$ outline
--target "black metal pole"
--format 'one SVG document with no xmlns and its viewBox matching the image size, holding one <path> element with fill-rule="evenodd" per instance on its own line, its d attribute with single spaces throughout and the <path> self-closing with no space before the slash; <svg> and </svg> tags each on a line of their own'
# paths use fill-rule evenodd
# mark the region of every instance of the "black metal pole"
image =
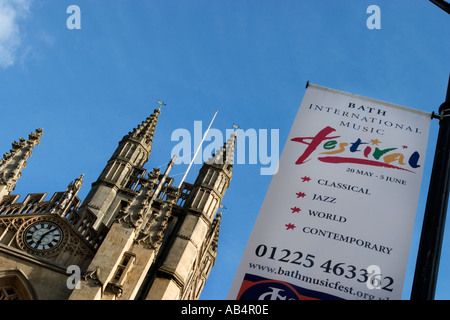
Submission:
<svg viewBox="0 0 450 320">
<path fill-rule="evenodd" d="M 449 195 L 450 179 L 450 76 L 445 102 L 440 106 L 439 111 L 440 125 L 429 189 L 422 229 L 411 296 L 411 300 L 433 300 L 434 298 L 438 273 L 442 243 Z"/>
<path fill-rule="evenodd" d="M 450 4 L 443 0 L 429 0 L 443 10 L 450 14 Z"/>
</svg>

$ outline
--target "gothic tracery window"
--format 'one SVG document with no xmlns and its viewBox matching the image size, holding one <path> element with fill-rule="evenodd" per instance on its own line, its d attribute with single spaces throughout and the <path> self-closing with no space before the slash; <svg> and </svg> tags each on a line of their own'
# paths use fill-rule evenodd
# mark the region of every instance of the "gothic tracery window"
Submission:
<svg viewBox="0 0 450 320">
<path fill-rule="evenodd" d="M 4 287 L 0 288 L 0 300 L 22 300 L 16 288 L 15 287 L 7 286 L 8 287 Z"/>
<path fill-rule="evenodd" d="M 8 271 L 0 271 L 0 300 L 31 300 L 36 298 L 34 291 L 25 277 L 20 271 L 16 270 L 10 270 Z"/>
</svg>

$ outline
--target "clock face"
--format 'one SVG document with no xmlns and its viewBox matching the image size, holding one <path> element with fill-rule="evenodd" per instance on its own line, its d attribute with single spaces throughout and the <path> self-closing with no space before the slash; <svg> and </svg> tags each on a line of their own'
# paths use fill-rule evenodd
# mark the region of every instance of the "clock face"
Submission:
<svg viewBox="0 0 450 320">
<path fill-rule="evenodd" d="M 63 236 L 62 230 L 56 223 L 49 221 L 38 221 L 31 224 L 25 231 L 23 236 L 24 243 L 30 248 L 37 251 L 42 252 L 54 249 L 61 243 Z"/>
</svg>

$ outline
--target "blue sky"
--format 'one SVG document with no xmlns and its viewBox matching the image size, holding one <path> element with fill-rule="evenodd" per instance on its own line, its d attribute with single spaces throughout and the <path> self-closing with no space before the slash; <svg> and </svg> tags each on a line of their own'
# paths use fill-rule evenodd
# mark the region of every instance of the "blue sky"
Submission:
<svg viewBox="0 0 450 320">
<path fill-rule="evenodd" d="M 193 132 L 194 121 L 201 120 L 205 130 L 215 111 L 220 110 L 213 126 L 224 132 L 235 123 L 244 129 L 278 129 L 281 152 L 305 91 L 306 82 L 430 112 L 436 111 L 444 100 L 450 68 L 449 15 L 427 0 L 315 1 L 232 0 L 228 1 L 204 0 L 137 0 L 131 1 L 109 0 L 0 0 L 0 103 L 1 119 L 0 152 L 8 152 L 12 143 L 37 128 L 44 128 L 44 134 L 17 186 L 15 193 L 54 192 L 64 190 L 69 182 L 84 173 L 85 183 L 79 195 L 83 199 L 107 162 L 121 138 L 151 113 L 161 98 L 167 105 L 159 119 L 153 150 L 147 169 L 167 163 L 175 143 L 169 139 L 173 131 L 181 127 Z M 222 221 L 218 258 L 202 295 L 202 299 L 225 299 L 271 179 L 260 174 L 260 164 L 235 165 L 232 183 L 223 202 L 226 207 Z M 437 120 L 432 120 L 426 165 L 403 297 L 409 299 L 438 126 Z M 436 299 L 450 299 L 450 240 L 446 227 Z M 67 7 L 74 4 L 81 8 L 81 30 L 70 30 L 66 27 Z M 369 30 L 366 26 L 368 5 L 378 5 L 381 10 L 381 30 Z M 187 165 L 172 168 L 172 175 L 179 180 Z M 195 165 L 186 179 L 192 183 L 200 166 Z"/>
</svg>

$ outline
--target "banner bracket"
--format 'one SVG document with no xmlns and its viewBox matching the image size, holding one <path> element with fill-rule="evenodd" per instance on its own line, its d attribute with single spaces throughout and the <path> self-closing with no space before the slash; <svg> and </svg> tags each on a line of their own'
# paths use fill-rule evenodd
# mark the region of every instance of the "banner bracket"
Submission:
<svg viewBox="0 0 450 320">
<path fill-rule="evenodd" d="M 438 114 L 433 111 L 431 115 L 431 119 L 437 119 L 442 120 L 443 117 L 439 114 Z"/>
</svg>

